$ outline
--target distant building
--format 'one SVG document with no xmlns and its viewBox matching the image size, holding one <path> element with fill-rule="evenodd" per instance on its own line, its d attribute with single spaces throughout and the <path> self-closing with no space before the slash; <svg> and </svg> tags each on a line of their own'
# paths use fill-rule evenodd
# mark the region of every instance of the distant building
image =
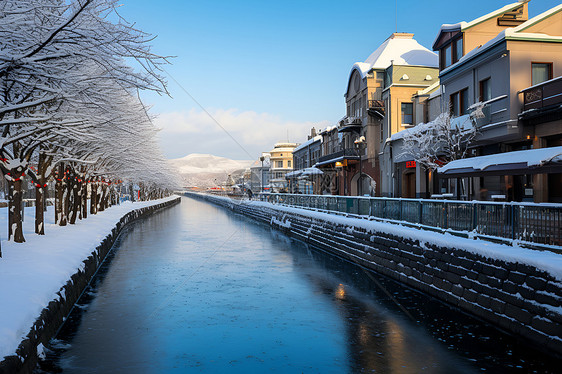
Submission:
<svg viewBox="0 0 562 374">
<path fill-rule="evenodd" d="M 263 153 L 258 160 L 254 162 L 250 169 L 251 171 L 251 189 L 254 194 L 262 192 L 268 192 L 270 189 L 270 153 Z"/>
<path fill-rule="evenodd" d="M 274 145 L 274 149 L 269 152 L 270 156 L 270 183 L 273 192 L 288 192 L 288 184 L 284 175 L 293 170 L 293 157 L 292 153 L 294 149 L 299 143 L 281 142 Z"/>
<path fill-rule="evenodd" d="M 286 174 L 286 178 L 289 182 L 290 191 L 294 193 L 313 194 L 318 194 L 322 193 L 322 180 L 323 172 L 315 166 L 322 153 L 322 136 L 318 134 L 315 128 L 312 128 L 311 133 L 308 137 L 307 141 L 294 148 L 293 153 L 293 158 L 294 170 Z"/>
</svg>

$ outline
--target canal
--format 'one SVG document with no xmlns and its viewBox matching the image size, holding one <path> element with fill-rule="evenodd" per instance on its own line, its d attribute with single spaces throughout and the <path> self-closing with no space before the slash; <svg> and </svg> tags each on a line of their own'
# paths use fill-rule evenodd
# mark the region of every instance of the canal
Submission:
<svg viewBox="0 0 562 374">
<path fill-rule="evenodd" d="M 393 373 L 557 372 L 561 363 L 482 322 L 386 278 L 311 248 L 253 220 L 232 213 L 208 203 L 184 197 L 181 204 L 156 214 L 127 228 L 120 236 L 106 262 L 67 320 L 57 337 L 51 341 L 36 373 Z"/>
</svg>

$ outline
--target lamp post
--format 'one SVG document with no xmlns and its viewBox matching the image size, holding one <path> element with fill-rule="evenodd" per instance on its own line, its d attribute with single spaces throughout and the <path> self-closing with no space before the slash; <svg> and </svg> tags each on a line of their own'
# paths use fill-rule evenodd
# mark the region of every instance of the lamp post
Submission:
<svg viewBox="0 0 562 374">
<path fill-rule="evenodd" d="M 260 193 L 264 191 L 263 176 L 263 163 L 266 157 L 262 156 L 260 158 L 261 163 L 260 174 L 261 175 L 260 180 Z"/>
<path fill-rule="evenodd" d="M 363 180 L 362 171 L 362 152 L 365 142 L 365 136 L 360 136 L 359 138 L 354 141 L 355 146 L 357 150 L 359 158 L 359 164 L 360 164 L 359 168 L 358 195 L 361 196 L 363 195 L 362 187 L 362 178 Z"/>
</svg>

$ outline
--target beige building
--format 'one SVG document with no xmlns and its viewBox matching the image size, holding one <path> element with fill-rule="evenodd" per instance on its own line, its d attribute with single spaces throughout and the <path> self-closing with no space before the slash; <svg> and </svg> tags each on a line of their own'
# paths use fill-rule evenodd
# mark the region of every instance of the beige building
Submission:
<svg viewBox="0 0 562 374">
<path fill-rule="evenodd" d="M 271 187 L 274 192 L 278 192 L 280 191 L 287 192 L 287 182 L 284 175 L 293 170 L 293 151 L 298 145 L 298 143 L 284 142 L 275 143 L 274 149 L 269 152 L 270 156 L 270 178 L 269 182 Z"/>
</svg>

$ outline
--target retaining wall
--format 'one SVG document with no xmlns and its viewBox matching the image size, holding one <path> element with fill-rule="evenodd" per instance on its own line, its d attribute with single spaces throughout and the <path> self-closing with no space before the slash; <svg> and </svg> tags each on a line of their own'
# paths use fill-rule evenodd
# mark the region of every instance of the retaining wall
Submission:
<svg viewBox="0 0 562 374">
<path fill-rule="evenodd" d="M 182 199 L 178 196 L 176 199 L 147 207 L 136 209 L 123 216 L 109 234 L 84 262 L 83 270 L 78 270 L 58 293 L 59 297 L 53 300 L 44 308 L 25 339 L 20 344 L 14 356 L 7 356 L 0 364 L 0 374 L 9 373 L 31 373 L 37 364 L 37 347 L 41 344 L 46 345 L 57 332 L 81 295 L 90 282 L 112 247 L 119 234 L 124 227 L 134 221 L 148 216 L 159 210 L 178 204 Z"/>
<path fill-rule="evenodd" d="M 188 194 L 212 202 L 266 223 L 288 234 L 329 252 L 399 281 L 487 321 L 504 330 L 536 344 L 541 349 L 562 358 L 562 283 L 547 272 L 527 264 L 491 258 L 455 247 L 454 239 L 446 246 L 427 242 L 427 235 L 422 242 L 383 232 L 350 225 L 339 225 L 306 213 L 298 214 L 293 210 L 289 213 L 271 204 L 250 204 L 213 196 Z"/>
</svg>

